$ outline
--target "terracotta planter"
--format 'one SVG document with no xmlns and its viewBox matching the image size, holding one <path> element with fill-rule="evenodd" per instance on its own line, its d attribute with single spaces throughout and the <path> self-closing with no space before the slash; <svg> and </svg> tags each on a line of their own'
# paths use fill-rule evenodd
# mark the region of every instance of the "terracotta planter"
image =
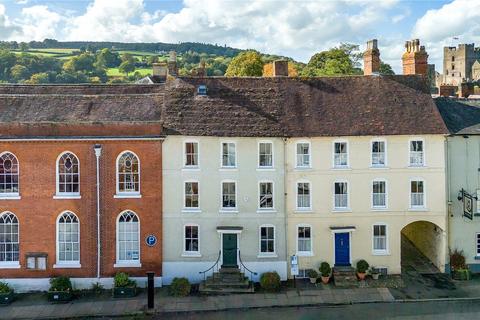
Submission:
<svg viewBox="0 0 480 320">
<path fill-rule="evenodd" d="M 316 284 L 317 280 L 317 278 L 309 278 L 311 283 L 314 284 Z"/>
<path fill-rule="evenodd" d="M 327 277 L 321 276 L 322 283 L 324 284 L 328 284 L 329 280 L 330 280 L 330 276 L 325 276 Z"/>
<path fill-rule="evenodd" d="M 13 300 L 14 296 L 14 292 L 12 291 L 11 291 L 7 293 L 0 293 L 0 304 L 6 304 L 4 305 L 10 304 Z"/>
<path fill-rule="evenodd" d="M 359 279 L 360 280 L 364 280 L 366 276 L 366 273 L 363 273 L 357 272 L 357 276 Z"/>
</svg>

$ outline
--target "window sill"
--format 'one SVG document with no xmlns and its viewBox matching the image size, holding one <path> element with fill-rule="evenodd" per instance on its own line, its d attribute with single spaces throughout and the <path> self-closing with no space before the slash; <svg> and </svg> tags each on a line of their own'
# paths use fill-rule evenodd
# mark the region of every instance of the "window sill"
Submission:
<svg viewBox="0 0 480 320">
<path fill-rule="evenodd" d="M 388 211 L 388 207 L 372 207 L 371 210 L 374 211 Z"/>
<path fill-rule="evenodd" d="M 417 208 L 409 208 L 408 211 L 417 212 L 423 212 L 430 211 L 426 208 L 424 207 L 421 207 Z"/>
<path fill-rule="evenodd" d="M 412 169 L 419 168 L 426 168 L 426 165 L 408 165 L 408 168 L 414 168 Z"/>
<path fill-rule="evenodd" d="M 312 208 L 307 208 L 303 209 L 301 208 L 296 208 L 294 211 L 294 213 L 311 213 L 313 212 Z"/>
<path fill-rule="evenodd" d="M 274 209 L 259 209 L 258 208 L 257 213 L 264 213 L 271 214 L 276 213 L 278 212 Z"/>
<path fill-rule="evenodd" d="M 350 208 L 335 208 L 331 211 L 335 213 L 348 212 L 352 212 L 352 209 Z"/>
<path fill-rule="evenodd" d="M 384 165 L 372 165 L 371 164 L 370 169 L 390 169 L 390 168 Z"/>
<path fill-rule="evenodd" d="M 312 170 L 312 167 L 310 166 L 295 166 L 294 170 L 295 169 L 297 171 L 305 171 Z"/>
<path fill-rule="evenodd" d="M 64 269 L 62 268 L 68 269 L 81 268 L 81 264 L 75 263 L 70 264 L 64 263 L 60 263 L 58 264 L 54 264 L 53 267 L 55 269 Z"/>
<path fill-rule="evenodd" d="M 21 196 L 17 193 L 14 193 L 10 194 L 1 194 L 0 196 L 0 200 L 20 200 L 21 198 Z"/>
<path fill-rule="evenodd" d="M 74 194 L 69 195 L 65 194 L 66 195 L 59 194 L 57 194 L 53 196 L 53 199 L 81 199 L 81 195 L 77 194 L 76 195 Z"/>
<path fill-rule="evenodd" d="M 223 209 L 219 210 L 220 215 L 221 214 L 225 214 L 234 213 L 234 214 L 239 213 L 238 209 Z"/>
<path fill-rule="evenodd" d="M 314 256 L 313 252 L 297 252 L 296 255 L 300 257 L 312 257 Z"/>
<path fill-rule="evenodd" d="M 0 269 L 19 269 L 21 268 L 21 264 L 20 266 L 19 262 L 11 262 L 13 263 L 7 262 L 2 262 L 4 263 L 0 263 Z"/>
<path fill-rule="evenodd" d="M 371 253 L 373 254 L 371 255 L 378 256 L 388 256 L 391 254 L 387 251 L 375 251 Z"/>
<path fill-rule="evenodd" d="M 122 262 L 118 262 L 113 265 L 114 268 L 140 268 L 142 267 L 141 263 L 134 263 Z"/>
<path fill-rule="evenodd" d="M 183 166 L 182 171 L 200 171 L 200 168 L 197 166 L 193 166 L 191 167 L 184 167 Z"/>
<path fill-rule="evenodd" d="M 239 170 L 238 169 L 237 167 L 220 167 L 219 170 L 220 171 L 226 172 L 233 171 L 235 172 Z"/>
<path fill-rule="evenodd" d="M 275 171 L 277 170 L 273 167 L 257 167 L 257 169 L 255 170 L 260 171 Z"/>
<path fill-rule="evenodd" d="M 199 258 L 203 256 L 199 253 L 184 253 L 186 252 L 182 253 L 181 257 L 194 258 Z"/>
<path fill-rule="evenodd" d="M 201 209 L 197 208 L 199 209 L 192 208 L 190 209 L 188 208 L 184 208 L 183 210 L 182 208 L 182 213 L 201 213 Z"/>
<path fill-rule="evenodd" d="M 276 253 L 272 253 L 270 254 L 261 254 L 257 255 L 257 258 L 261 259 L 270 258 L 278 258 L 278 255 Z"/>
<path fill-rule="evenodd" d="M 348 171 L 349 170 L 353 170 L 348 166 L 340 166 L 336 167 L 332 167 L 332 170 L 344 170 Z"/>
<path fill-rule="evenodd" d="M 114 195 L 113 198 L 117 199 L 121 199 L 138 198 L 142 198 L 142 195 L 140 194 L 126 194 L 118 193 Z"/>
</svg>

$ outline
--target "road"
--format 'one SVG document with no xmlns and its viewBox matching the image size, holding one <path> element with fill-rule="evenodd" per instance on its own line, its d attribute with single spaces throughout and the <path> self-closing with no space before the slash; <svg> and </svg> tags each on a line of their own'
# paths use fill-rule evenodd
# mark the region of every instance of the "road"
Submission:
<svg viewBox="0 0 480 320">
<path fill-rule="evenodd" d="M 246 310 L 234 310 L 226 312 L 212 312 L 181 314 L 162 314 L 153 319 L 171 320 L 176 319 L 201 320 L 257 320 L 279 320 L 294 319 L 305 320 L 332 319 L 336 320 L 351 319 L 366 319 L 370 320 L 385 319 L 403 319 L 407 320 L 420 319 L 425 320 L 442 319 L 469 320 L 480 319 L 480 301 L 454 301 L 440 302 L 437 301 L 433 302 L 397 303 L 365 304 L 361 304 L 341 306 L 326 306 L 294 308 L 270 308 Z"/>
</svg>

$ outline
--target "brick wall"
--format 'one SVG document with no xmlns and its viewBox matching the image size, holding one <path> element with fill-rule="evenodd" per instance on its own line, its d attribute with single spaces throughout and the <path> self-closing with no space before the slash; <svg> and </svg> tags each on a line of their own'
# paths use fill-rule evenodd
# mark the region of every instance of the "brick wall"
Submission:
<svg viewBox="0 0 480 320">
<path fill-rule="evenodd" d="M 18 159 L 20 167 L 19 191 L 21 200 L 0 200 L 0 212 L 11 211 L 18 217 L 20 225 L 20 269 L 0 269 L 2 278 L 37 278 L 64 275 L 75 277 L 96 277 L 97 260 L 96 175 L 96 159 L 93 147 L 95 143 L 102 144 L 102 154 L 100 159 L 101 201 L 101 239 L 102 243 L 101 266 L 101 276 L 110 276 L 121 270 L 136 276 L 144 276 L 146 271 L 154 271 L 157 276 L 161 276 L 162 250 L 162 194 L 161 141 L 72 141 L 0 142 L 0 152 L 9 151 L 15 154 Z M 121 212 L 128 209 L 134 211 L 140 219 L 140 256 L 141 268 L 122 269 L 114 268 L 116 257 L 116 219 Z M 59 214 L 66 210 L 74 212 L 80 220 L 80 258 L 81 268 L 69 269 L 53 269 L 56 262 L 56 221 Z M 116 160 L 119 154 L 126 150 L 132 151 L 140 158 L 140 190 L 142 197 L 137 199 L 115 199 L 116 187 Z M 65 150 L 76 154 L 80 162 L 80 187 L 81 199 L 52 199 L 56 192 L 56 159 Z M 43 252 L 48 253 L 47 270 L 43 271 L 26 270 L 25 254 L 31 252 Z M 153 233 L 159 241 L 153 248 L 145 245 L 145 237 Z"/>
</svg>

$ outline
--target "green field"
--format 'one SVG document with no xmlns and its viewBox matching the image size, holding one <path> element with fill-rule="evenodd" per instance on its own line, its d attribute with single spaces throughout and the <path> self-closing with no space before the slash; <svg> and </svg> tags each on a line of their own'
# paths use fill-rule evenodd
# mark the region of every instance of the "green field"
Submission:
<svg viewBox="0 0 480 320">
<path fill-rule="evenodd" d="M 124 76 L 126 75 L 120 72 L 119 72 L 118 68 L 111 68 L 107 69 L 107 75 L 110 77 L 119 77 Z M 129 75 L 133 74 L 138 71 L 143 76 L 151 75 L 152 73 L 152 69 L 150 68 L 138 68 L 133 72 L 129 74 Z"/>
</svg>

